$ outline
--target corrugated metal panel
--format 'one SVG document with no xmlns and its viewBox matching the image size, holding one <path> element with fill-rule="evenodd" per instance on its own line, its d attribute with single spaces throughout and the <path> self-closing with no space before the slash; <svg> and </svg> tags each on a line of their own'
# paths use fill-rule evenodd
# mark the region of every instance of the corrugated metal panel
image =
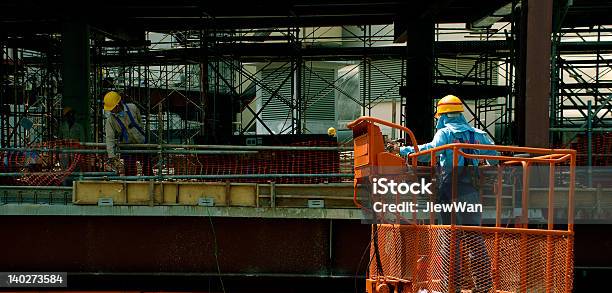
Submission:
<svg viewBox="0 0 612 293">
<path fill-rule="evenodd" d="M 335 120 L 335 94 L 334 87 L 329 85 L 334 83 L 335 75 L 335 69 L 319 68 L 310 68 L 307 70 L 303 70 L 303 86 L 302 91 L 305 105 L 304 118 L 308 120 Z M 312 70 L 315 74 L 309 71 Z"/>
<path fill-rule="evenodd" d="M 385 60 L 375 60 L 370 62 L 370 97 L 373 102 L 380 98 L 388 100 L 394 98 L 399 99 L 399 86 L 401 85 L 402 71 L 402 64 L 400 59 L 389 59 Z M 468 74 L 472 77 L 476 74 L 476 70 L 471 71 L 475 63 L 473 59 L 438 58 L 438 70 L 435 74 L 439 76 L 462 77 Z M 492 76 L 492 81 L 488 84 L 497 84 L 498 77 L 497 70 L 494 66 L 496 62 L 491 62 L 487 76 Z M 359 95 L 363 96 L 364 64 L 360 64 L 359 69 Z M 478 73 L 479 77 L 485 78 L 484 64 L 481 64 Z"/>
<path fill-rule="evenodd" d="M 290 117 L 291 109 L 287 103 L 287 102 L 291 101 L 292 94 L 291 89 L 291 84 L 292 80 L 291 77 L 286 77 L 293 72 L 288 68 L 282 68 L 278 69 L 264 69 L 261 73 L 262 78 L 261 83 L 265 85 L 265 90 L 260 85 L 261 91 L 262 105 L 269 99 L 273 92 L 277 90 L 280 86 L 280 90 L 278 90 L 278 94 L 285 99 L 285 101 L 277 96 L 274 96 L 270 102 L 265 106 L 262 112 L 262 119 L 266 120 L 283 119 Z"/>
<path fill-rule="evenodd" d="M 456 59 L 438 58 L 438 72 L 436 74 L 444 76 L 450 76 L 454 77 L 458 76 L 458 72 L 457 74 L 459 64 L 458 63 Z"/>
<path fill-rule="evenodd" d="M 304 108 L 304 114 L 303 118 L 309 120 L 335 120 L 335 89 L 327 84 L 333 84 L 335 75 L 335 69 L 319 68 L 310 68 L 302 71 L 302 89 Z M 269 104 L 262 110 L 262 118 L 265 120 L 282 120 L 286 119 L 291 111 L 289 105 L 281 99 L 277 97 L 273 97 Z M 276 90 L 283 81 L 291 72 L 289 68 L 276 70 L 272 69 L 266 69 L 262 70 L 262 83 L 272 91 Z M 286 99 L 287 102 L 292 100 L 291 83 L 291 76 L 279 89 L 279 94 Z M 270 96 L 271 92 L 263 89 L 261 93 L 262 99 L 262 105 Z M 314 73 L 310 72 L 311 69 Z"/>
<path fill-rule="evenodd" d="M 400 59 L 387 59 L 385 60 L 375 60 L 370 62 L 369 66 L 367 64 L 360 64 L 359 68 L 360 88 L 360 96 L 363 95 L 363 86 L 364 74 L 364 69 L 370 69 L 370 98 L 373 102 L 379 99 L 390 99 L 394 98 L 399 99 L 399 87 L 401 86 L 402 74 L 402 64 Z M 364 66 L 368 66 L 368 67 L 364 68 Z"/>
</svg>

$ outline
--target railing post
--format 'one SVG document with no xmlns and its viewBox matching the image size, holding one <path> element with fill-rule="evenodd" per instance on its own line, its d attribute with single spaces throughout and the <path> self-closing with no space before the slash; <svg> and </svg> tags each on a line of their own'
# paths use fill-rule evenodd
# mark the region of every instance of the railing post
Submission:
<svg viewBox="0 0 612 293">
<path fill-rule="evenodd" d="M 575 151 L 571 154 L 570 165 L 570 178 L 568 194 L 568 230 L 570 233 L 566 240 L 566 247 L 567 255 L 566 253 L 565 276 L 565 292 L 570 293 L 573 289 L 568 285 L 572 283 L 573 274 L 573 259 L 574 217 L 574 200 L 576 169 L 576 153 Z"/>
<path fill-rule="evenodd" d="M 529 189 L 529 178 L 530 174 L 529 169 L 530 165 L 529 162 L 522 161 L 523 171 L 523 183 L 522 194 L 521 221 L 524 221 L 521 225 L 524 229 L 528 229 L 529 215 L 528 211 Z M 520 292 L 527 292 L 527 257 L 528 253 L 527 249 L 528 241 L 527 235 L 525 233 L 521 233 L 520 252 L 520 267 L 521 283 Z"/>
<path fill-rule="evenodd" d="M 587 151 L 587 162 L 588 174 L 587 178 L 588 182 L 588 187 L 592 187 L 592 131 L 593 133 L 592 124 L 593 116 L 595 116 L 592 112 L 592 102 L 593 101 L 589 100 L 587 106 L 588 115 L 587 118 L 587 144 L 588 142 Z"/>
<path fill-rule="evenodd" d="M 451 213 L 450 233 L 449 250 L 449 287 L 448 292 L 455 292 L 455 277 L 459 278 L 461 276 L 455 276 L 455 267 L 459 264 L 455 264 L 455 253 L 458 253 L 455 251 L 457 239 L 455 223 L 456 225 L 456 215 L 454 209 Z M 458 158 L 458 150 L 455 145 L 452 149 L 453 154 L 452 169 L 452 188 L 451 204 L 457 201 L 457 188 L 458 176 L 457 172 Z"/>
<path fill-rule="evenodd" d="M 554 202 L 555 168 L 555 164 L 550 162 L 549 169 L 549 183 L 548 206 L 548 217 L 547 215 L 548 229 L 549 231 L 554 229 Z M 548 235 L 547 238 L 546 261 L 546 293 L 552 292 L 552 270 L 553 262 L 552 264 L 553 250 L 553 242 L 552 235 Z"/>
<path fill-rule="evenodd" d="M 494 250 L 492 262 L 493 266 L 493 288 L 495 292 L 500 287 L 499 272 L 499 266 L 500 244 L 500 238 L 499 231 L 496 231 L 494 241 Z M 496 203 L 496 228 L 501 228 L 501 214 L 502 202 L 503 182 L 503 178 L 502 165 L 500 164 L 497 171 L 497 178 Z"/>
</svg>

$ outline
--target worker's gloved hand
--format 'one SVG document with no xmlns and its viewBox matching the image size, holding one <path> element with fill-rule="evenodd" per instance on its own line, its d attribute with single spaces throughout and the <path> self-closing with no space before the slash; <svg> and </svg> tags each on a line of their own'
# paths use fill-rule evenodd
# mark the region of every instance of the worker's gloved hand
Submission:
<svg viewBox="0 0 612 293">
<path fill-rule="evenodd" d="M 108 168 L 109 166 L 111 170 L 116 172 L 121 175 L 125 174 L 124 173 L 124 166 L 120 159 L 117 157 L 112 157 L 114 158 L 109 158 L 108 163 Z"/>
<path fill-rule="evenodd" d="M 401 147 L 399 150 L 399 154 L 402 156 L 406 156 L 412 153 L 414 153 L 414 147 L 412 146 L 404 146 L 406 147 Z"/>
<path fill-rule="evenodd" d="M 386 147 L 386 151 L 395 154 L 399 154 L 400 148 L 401 147 L 399 143 L 397 142 L 387 142 Z"/>
</svg>

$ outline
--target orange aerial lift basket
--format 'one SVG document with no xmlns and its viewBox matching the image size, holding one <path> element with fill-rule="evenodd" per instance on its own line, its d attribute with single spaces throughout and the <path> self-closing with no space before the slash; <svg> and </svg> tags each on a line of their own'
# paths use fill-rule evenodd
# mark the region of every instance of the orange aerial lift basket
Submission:
<svg viewBox="0 0 612 293">
<path fill-rule="evenodd" d="M 409 175 L 428 169 L 434 182 L 436 175 L 437 157 L 441 151 L 451 155 L 453 164 L 452 179 L 452 200 L 461 197 L 462 189 L 457 187 L 458 173 L 456 167 L 461 157 L 498 162 L 489 166 L 479 166 L 477 171 L 490 176 L 489 181 L 482 180 L 478 183 L 492 190 L 492 194 L 484 195 L 484 189 L 479 189 L 480 201 L 490 203 L 483 213 L 489 221 L 468 225 L 456 222 L 456 216 L 453 211 L 450 223 L 440 224 L 435 212 L 421 213 L 414 211 L 397 217 L 397 222 L 393 223 L 379 221 L 378 215 L 373 217 L 370 259 L 366 283 L 367 292 L 413 292 L 417 293 L 448 292 L 571 292 L 573 279 L 573 225 L 576 151 L 568 149 L 551 149 L 455 143 L 419 152 L 415 137 L 408 128 L 371 117 L 361 117 L 347 126 L 354 131 L 355 204 L 367 211 L 368 205 L 358 197 L 358 192 L 363 195 L 364 185 L 371 184 L 373 177 L 384 175 L 388 167 L 399 168 Z M 405 131 L 407 143 L 415 146 L 415 152 L 404 158 L 386 151 L 379 124 Z M 544 173 L 547 186 L 535 194 L 530 186 L 529 179 Z M 541 211 L 540 218 L 546 220 L 538 225 L 534 224 L 530 212 Z M 518 170 L 518 180 L 509 179 L 507 170 L 513 168 Z M 423 156 L 429 156 L 429 163 L 424 165 L 416 160 Z M 497 155 L 482 155 L 482 150 L 494 150 Z M 373 198 L 371 189 L 364 188 L 367 197 Z M 563 181 L 555 179 L 558 174 L 568 177 Z M 558 217 L 560 210 L 565 217 Z M 435 190 L 431 198 L 436 198 Z"/>
</svg>

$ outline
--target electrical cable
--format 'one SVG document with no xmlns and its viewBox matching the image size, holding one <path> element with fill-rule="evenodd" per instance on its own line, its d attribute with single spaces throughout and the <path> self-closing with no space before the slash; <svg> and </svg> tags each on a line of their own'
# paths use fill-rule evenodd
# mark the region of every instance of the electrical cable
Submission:
<svg viewBox="0 0 612 293">
<path fill-rule="evenodd" d="M 221 286 L 222 292 L 226 292 L 223 280 L 218 257 L 218 244 L 215 230 L 211 215 L 210 216 L 210 211 L 208 207 L 206 209 L 214 241 L 214 247 L 213 254 L 215 258 L 215 261 L 217 269 L 219 280 Z"/>
<path fill-rule="evenodd" d="M 374 250 L 375 258 L 377 266 L 377 271 L 379 275 L 384 276 L 384 272 L 382 266 L 382 262 L 380 257 L 378 241 L 378 223 L 375 222 L 373 225 L 373 231 L 374 235 L 373 236 Z"/>
<path fill-rule="evenodd" d="M 380 257 L 378 246 L 378 225 L 377 220 L 376 213 L 374 213 L 373 216 L 374 223 L 372 224 L 373 226 L 373 239 L 371 242 L 373 241 L 374 245 L 374 255 L 376 258 L 377 267 L 377 271 L 379 275 L 384 275 L 382 268 L 382 263 Z M 369 194 L 372 194 L 368 184 L 364 185 Z"/>
<path fill-rule="evenodd" d="M 358 293 L 357 286 L 357 279 L 359 271 L 361 267 L 361 265 L 365 256 L 365 255 L 369 249 L 371 244 L 371 238 L 370 240 L 367 244 L 361 256 L 354 275 L 354 285 L 355 293 Z M 371 257 L 369 262 L 368 260 L 368 268 L 371 260 Z M 367 274 L 367 266 L 366 268 L 366 276 Z"/>
</svg>

